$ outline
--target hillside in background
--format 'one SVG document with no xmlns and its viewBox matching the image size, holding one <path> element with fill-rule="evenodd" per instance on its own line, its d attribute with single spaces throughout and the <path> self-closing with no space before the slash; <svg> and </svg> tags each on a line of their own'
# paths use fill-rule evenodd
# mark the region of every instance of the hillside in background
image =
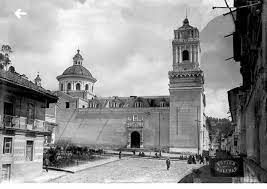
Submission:
<svg viewBox="0 0 267 189">
<path fill-rule="evenodd" d="M 201 62 L 202 68 L 205 74 L 205 83 L 207 88 L 218 89 L 222 88 L 229 89 L 235 87 L 241 83 L 241 78 L 239 70 L 240 68 L 239 63 L 234 62 L 233 60 L 226 61 L 224 60 L 228 58 L 233 57 L 233 49 L 232 40 L 233 40 L 232 36 L 226 38 L 223 36 L 230 34 L 234 31 L 234 26 L 231 17 L 227 16 L 218 16 L 209 22 L 206 26 L 200 33 L 201 47 L 202 53 Z"/>
</svg>

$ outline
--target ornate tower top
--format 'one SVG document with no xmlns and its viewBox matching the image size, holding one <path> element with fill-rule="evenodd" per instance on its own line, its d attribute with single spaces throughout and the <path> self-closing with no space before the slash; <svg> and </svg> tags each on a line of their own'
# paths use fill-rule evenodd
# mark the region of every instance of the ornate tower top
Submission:
<svg viewBox="0 0 267 189">
<path fill-rule="evenodd" d="M 174 30 L 174 38 L 172 42 L 173 50 L 173 71 L 198 70 L 199 70 L 200 59 L 199 57 L 200 53 L 199 32 L 197 28 L 190 25 L 189 22 L 188 18 L 186 17 L 183 22 L 182 26 L 176 30 Z"/>
<path fill-rule="evenodd" d="M 190 25 L 187 16 L 183 21 L 183 25 L 174 31 L 174 38 L 172 42 L 173 52 L 173 70 L 169 72 L 170 83 L 178 84 L 182 86 L 187 85 L 180 79 L 183 78 L 192 79 L 196 78 L 200 79 L 199 83 L 204 83 L 204 77 L 203 73 L 200 68 L 200 54 L 201 50 L 200 47 L 199 32 L 197 28 Z"/>
<path fill-rule="evenodd" d="M 73 58 L 73 65 L 82 65 L 83 58 L 80 53 L 80 50 L 78 49 L 76 54 Z"/>
</svg>

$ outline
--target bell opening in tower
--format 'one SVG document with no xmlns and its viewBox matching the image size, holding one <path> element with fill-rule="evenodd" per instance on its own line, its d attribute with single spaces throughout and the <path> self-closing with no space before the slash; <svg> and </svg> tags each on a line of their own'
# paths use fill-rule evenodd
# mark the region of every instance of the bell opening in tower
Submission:
<svg viewBox="0 0 267 189">
<path fill-rule="evenodd" d="M 183 58 L 183 61 L 185 61 L 189 60 L 189 52 L 186 50 L 184 50 L 182 54 Z"/>
</svg>

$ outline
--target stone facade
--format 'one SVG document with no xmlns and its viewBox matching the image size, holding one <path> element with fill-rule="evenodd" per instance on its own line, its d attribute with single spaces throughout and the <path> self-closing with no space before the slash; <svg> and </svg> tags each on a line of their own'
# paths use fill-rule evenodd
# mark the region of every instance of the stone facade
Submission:
<svg viewBox="0 0 267 189">
<path fill-rule="evenodd" d="M 57 78 L 59 82 L 59 90 L 72 95 L 73 96 L 79 97 L 85 99 L 89 99 L 95 96 L 94 91 L 94 84 L 96 80 L 92 75 L 86 68 L 82 66 L 83 60 L 83 58 L 80 53 L 80 50 L 77 50 L 77 54 L 73 57 L 73 65 L 68 68 L 64 71 L 62 75 L 58 76 Z"/>
<path fill-rule="evenodd" d="M 17 72 L 5 71 L 0 69 L 0 174 L 1 172 L 0 182 L 10 180 L 15 182 L 18 181 L 23 181 L 28 179 L 41 173 L 43 160 L 43 154 L 44 136 L 48 136 L 52 134 L 48 130 L 48 126 L 45 121 L 45 108 L 50 102 L 55 103 L 58 98 L 48 91 L 22 77 Z"/>
<path fill-rule="evenodd" d="M 240 108 L 238 118 L 234 120 L 236 125 L 240 123 L 240 153 L 244 155 L 245 168 L 244 168 L 247 181 L 267 182 L 267 152 L 266 148 L 267 144 L 267 107 L 267 62 L 266 64 L 267 56 L 267 0 L 263 0 L 251 5 L 250 1 L 246 0 L 239 1 L 235 0 L 235 7 L 244 6 L 248 6 L 250 8 L 238 9 L 236 13 L 236 21 L 233 45 L 234 45 L 234 58 L 236 61 L 240 61 L 241 68 L 240 70 L 243 80 L 242 86 L 239 89 Z M 233 110 L 238 108 L 238 106 L 234 106 L 229 100 L 230 106 L 234 107 L 231 111 L 232 117 L 236 114 Z"/>
<path fill-rule="evenodd" d="M 172 43 L 173 49 L 173 70 L 169 72 L 169 76 L 170 82 L 169 86 L 170 96 L 170 150 L 178 152 L 183 151 L 188 151 L 198 153 L 202 151 L 201 146 L 201 138 L 200 131 L 204 130 L 203 128 L 204 106 L 205 100 L 203 83 L 204 85 L 204 76 L 199 66 L 200 45 L 199 38 L 199 32 L 197 28 L 190 26 L 187 18 L 183 21 L 183 26 L 174 31 L 175 36 Z"/>
<path fill-rule="evenodd" d="M 103 97 L 83 98 L 63 89 L 57 93 L 59 100 L 56 105 L 57 111 L 56 121 L 59 125 L 56 131 L 56 141 L 60 142 L 64 141 L 87 146 L 107 148 L 125 148 L 158 149 L 174 152 L 184 152 L 199 153 L 209 149 L 208 132 L 205 126 L 204 109 L 205 99 L 203 85 L 204 81 L 203 77 L 203 73 L 200 69 L 200 50 L 199 33 L 197 29 L 189 25 L 188 19 L 185 19 L 183 26 L 174 31 L 175 37 L 173 44 L 173 71 L 169 72 L 170 84 L 170 96 L 142 96 L 120 97 Z M 69 78 L 69 74 L 65 75 L 66 70 L 62 75 L 66 80 L 74 78 L 75 74 L 78 78 L 82 73 L 73 74 Z M 60 86 L 62 81 L 60 75 L 58 78 Z M 85 101 L 81 102 L 82 98 Z M 83 105 L 80 104 L 88 102 Z"/>
</svg>

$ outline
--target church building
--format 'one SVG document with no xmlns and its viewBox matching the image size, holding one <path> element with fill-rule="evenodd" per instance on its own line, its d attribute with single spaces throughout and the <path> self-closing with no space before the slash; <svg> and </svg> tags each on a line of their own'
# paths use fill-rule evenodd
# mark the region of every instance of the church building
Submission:
<svg viewBox="0 0 267 189">
<path fill-rule="evenodd" d="M 183 152 L 200 153 L 204 150 L 208 150 L 209 139 L 207 129 L 205 126 L 205 117 L 204 110 L 205 106 L 204 83 L 204 76 L 203 72 L 200 68 L 200 49 L 199 32 L 197 28 L 190 26 L 187 17 L 181 27 L 174 31 L 174 38 L 172 42 L 173 58 L 173 63 L 172 70 L 168 72 L 169 80 L 169 89 L 170 95 L 162 96 L 99 97 L 94 94 L 94 86 L 97 80 L 92 75 L 83 65 L 83 58 L 79 50 L 73 58 L 73 65 L 66 69 L 63 74 L 57 77 L 59 84 L 59 90 L 55 92 L 59 99 L 57 104 L 53 104 L 56 108 L 56 121 L 58 125 L 56 132 L 56 142 L 62 142 L 91 147 L 96 148 L 104 148 L 116 149 L 120 148 L 131 149 L 160 150 L 171 152 Z"/>
</svg>

